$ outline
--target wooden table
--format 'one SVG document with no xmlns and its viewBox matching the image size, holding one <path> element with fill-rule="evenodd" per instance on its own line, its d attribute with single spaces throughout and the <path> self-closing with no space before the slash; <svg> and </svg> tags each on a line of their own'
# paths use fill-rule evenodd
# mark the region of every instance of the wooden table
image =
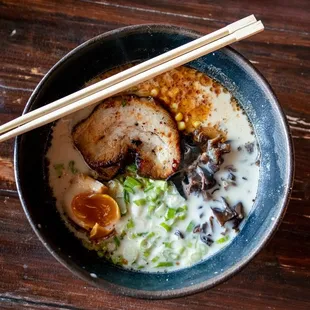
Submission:
<svg viewBox="0 0 310 310">
<path fill-rule="evenodd" d="M 237 0 L 200 1 L 156 0 L 149 1 L 129 0 L 86 1 L 70 0 L 49 1 L 39 0 L 0 0 L 0 122 L 4 123 L 20 115 L 33 89 L 53 64 L 74 47 L 99 34 L 126 25 L 149 23 L 169 23 L 190 28 L 207 33 L 235 20 L 253 13 L 265 23 L 265 32 L 233 46 L 248 58 L 264 75 L 272 85 L 285 111 L 293 134 L 296 156 L 296 172 L 294 189 L 287 213 L 277 233 L 265 249 L 240 273 L 225 283 L 205 292 L 190 297 L 161 301 L 148 301 L 116 296 L 91 286 L 74 276 L 51 256 L 32 231 L 22 210 L 15 187 L 12 161 L 13 151 L 13 140 L 0 144 L 0 309 L 160 309 L 255 309 L 310 309 L 310 165 L 308 161 L 310 152 L 310 119 L 309 84 L 310 52 L 309 45 L 310 17 L 310 0 L 263 1 Z"/>
</svg>

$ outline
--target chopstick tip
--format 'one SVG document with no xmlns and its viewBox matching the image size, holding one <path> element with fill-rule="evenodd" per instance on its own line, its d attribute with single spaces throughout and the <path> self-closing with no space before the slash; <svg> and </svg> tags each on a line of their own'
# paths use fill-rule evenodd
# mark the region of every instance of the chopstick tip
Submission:
<svg viewBox="0 0 310 310">
<path fill-rule="evenodd" d="M 231 34 L 240 29 L 242 29 L 242 28 L 255 23 L 257 21 L 254 15 L 255 14 L 252 14 L 231 24 L 227 26 L 229 33 Z"/>
</svg>

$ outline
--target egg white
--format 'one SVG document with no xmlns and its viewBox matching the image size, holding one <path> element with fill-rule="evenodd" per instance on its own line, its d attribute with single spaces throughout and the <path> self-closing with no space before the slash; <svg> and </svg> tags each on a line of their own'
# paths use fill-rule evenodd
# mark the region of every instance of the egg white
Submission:
<svg viewBox="0 0 310 310">
<path fill-rule="evenodd" d="M 102 193 L 106 190 L 106 186 L 100 182 L 86 175 L 82 174 L 78 174 L 72 178 L 71 182 L 69 187 L 65 193 L 63 199 L 63 209 L 68 217 L 75 223 L 81 227 L 89 230 L 90 228 L 80 219 L 76 217 L 72 209 L 72 201 L 76 195 L 84 193 Z"/>
</svg>

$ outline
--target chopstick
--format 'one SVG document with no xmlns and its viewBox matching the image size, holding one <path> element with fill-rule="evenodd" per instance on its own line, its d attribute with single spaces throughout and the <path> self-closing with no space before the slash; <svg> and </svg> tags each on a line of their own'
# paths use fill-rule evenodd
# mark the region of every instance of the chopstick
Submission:
<svg viewBox="0 0 310 310">
<path fill-rule="evenodd" d="M 89 96 L 97 92 L 136 75 L 161 64 L 209 43 L 228 35 L 248 25 L 252 24 L 257 21 L 254 15 L 250 15 L 209 34 L 181 46 L 135 66 L 87 87 L 44 106 L 28 113 L 9 122 L 0 126 L 0 134 L 19 126 L 27 122 L 68 105 L 76 101 Z"/>
<path fill-rule="evenodd" d="M 95 86 L 99 83 L 94 84 L 92 89 L 97 89 L 97 91 L 86 96 L 82 95 L 84 89 L 78 92 L 79 94 L 76 100 L 67 105 L 63 102 L 61 107 L 57 107 L 57 109 L 52 109 L 50 113 L 41 115 L 37 118 L 31 119 L 27 123 L 23 123 L 24 119 L 29 113 L 14 120 L 17 124 L 24 124 L 19 127 L 1 135 L 0 138 L 0 142 L 1 142 L 39 127 L 49 123 L 83 108 L 91 105 L 125 90 L 129 88 L 154 77 L 184 64 L 221 48 L 225 46 L 241 40 L 260 32 L 263 31 L 264 27 L 261 21 L 248 24 L 240 29 L 238 28 L 232 33 L 222 37 L 208 44 L 204 45 L 192 50 L 187 45 L 188 52 L 173 58 L 165 62 L 160 63 L 156 62 L 156 65 L 149 64 L 145 67 L 152 66 L 152 67 L 146 70 L 137 71 L 132 77 L 129 72 L 130 78 L 124 79 L 111 85 L 111 80 L 107 82 L 109 86 L 104 85 L 105 88 L 101 89 L 100 86 Z M 236 29 L 236 23 L 231 29 Z M 6 124 L 0 127 L 1 131 Z M 216 33 L 215 38 L 220 34 Z M 87 92 L 89 92 L 89 88 L 87 88 Z"/>
</svg>

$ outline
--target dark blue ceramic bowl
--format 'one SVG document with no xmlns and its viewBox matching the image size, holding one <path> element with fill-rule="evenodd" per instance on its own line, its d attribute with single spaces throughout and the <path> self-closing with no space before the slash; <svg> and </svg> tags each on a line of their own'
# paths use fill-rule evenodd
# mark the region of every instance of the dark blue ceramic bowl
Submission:
<svg viewBox="0 0 310 310">
<path fill-rule="evenodd" d="M 51 129 L 51 124 L 17 137 L 15 147 L 15 173 L 20 199 L 31 226 L 52 255 L 76 275 L 101 288 L 108 289 L 115 293 L 144 298 L 167 298 L 191 294 L 214 286 L 232 276 L 248 263 L 262 248 L 274 233 L 284 214 L 290 194 L 293 176 L 293 150 L 287 122 L 275 96 L 267 82 L 249 62 L 231 48 L 224 48 L 192 62 L 188 65 L 208 74 L 226 87 L 237 98 L 252 122 L 261 149 L 261 161 L 259 187 L 256 201 L 252 212 L 238 236 L 227 246 L 209 259 L 186 269 L 170 273 L 156 274 L 136 272 L 124 270 L 104 262 L 93 252 L 86 250 L 81 244 L 67 229 L 56 212 L 55 203 L 46 181 L 44 156 L 49 143 L 48 137 Z M 199 37 L 198 33 L 172 26 L 162 25 L 142 25 L 119 29 L 106 33 L 88 41 L 75 49 L 59 61 L 47 74 L 36 88 L 27 104 L 24 113 L 33 110 L 79 89 L 88 81 L 100 73 L 122 64 L 145 60 Z"/>
</svg>

